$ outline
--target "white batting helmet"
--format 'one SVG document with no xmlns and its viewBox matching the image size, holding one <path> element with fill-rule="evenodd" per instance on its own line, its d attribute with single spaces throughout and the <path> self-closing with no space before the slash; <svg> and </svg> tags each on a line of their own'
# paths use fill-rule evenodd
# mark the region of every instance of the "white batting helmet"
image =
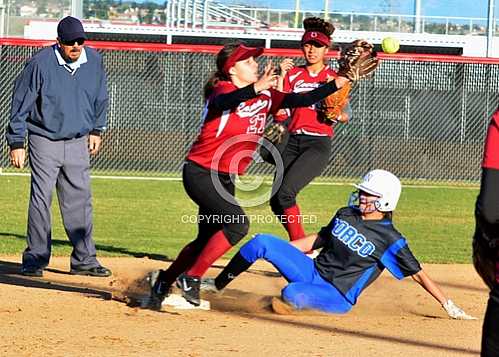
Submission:
<svg viewBox="0 0 499 357">
<path fill-rule="evenodd" d="M 356 188 L 369 194 L 374 196 L 379 197 L 374 203 L 377 210 L 383 212 L 389 212 L 395 210 L 401 193 L 401 184 L 399 179 L 393 174 L 385 170 L 376 169 L 367 173 L 359 184 L 354 185 Z"/>
</svg>

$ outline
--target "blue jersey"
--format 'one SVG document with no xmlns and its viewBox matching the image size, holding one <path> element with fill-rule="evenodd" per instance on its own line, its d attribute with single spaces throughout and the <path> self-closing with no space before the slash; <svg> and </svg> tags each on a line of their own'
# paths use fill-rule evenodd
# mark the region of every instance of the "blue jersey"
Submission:
<svg viewBox="0 0 499 357">
<path fill-rule="evenodd" d="M 316 268 L 322 277 L 334 285 L 346 298 L 350 303 L 355 304 L 360 293 L 378 277 L 385 267 L 398 279 L 415 274 L 421 270 L 421 266 L 410 250 L 405 239 L 394 227 L 391 220 L 387 219 L 379 220 L 363 220 L 358 210 L 348 207 L 339 210 L 329 224 L 320 230 L 318 239 L 323 241 L 324 247 L 315 261 Z"/>
</svg>

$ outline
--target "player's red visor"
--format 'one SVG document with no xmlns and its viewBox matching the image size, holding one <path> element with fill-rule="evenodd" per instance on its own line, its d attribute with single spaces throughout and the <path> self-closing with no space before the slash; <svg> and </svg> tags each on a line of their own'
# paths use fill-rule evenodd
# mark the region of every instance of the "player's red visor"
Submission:
<svg viewBox="0 0 499 357">
<path fill-rule="evenodd" d="M 309 31 L 305 32 L 302 38 L 301 43 L 302 46 L 307 43 L 314 42 L 320 44 L 320 45 L 329 47 L 331 43 L 331 41 L 329 37 L 323 33 L 322 32 L 314 31 Z"/>
<path fill-rule="evenodd" d="M 255 58 L 259 56 L 263 53 L 264 49 L 260 47 L 256 48 L 248 47 L 243 45 L 239 45 L 232 53 L 229 57 L 224 65 L 223 69 L 224 73 L 228 75 L 229 69 L 235 65 L 239 61 L 247 59 L 251 57 Z"/>
</svg>

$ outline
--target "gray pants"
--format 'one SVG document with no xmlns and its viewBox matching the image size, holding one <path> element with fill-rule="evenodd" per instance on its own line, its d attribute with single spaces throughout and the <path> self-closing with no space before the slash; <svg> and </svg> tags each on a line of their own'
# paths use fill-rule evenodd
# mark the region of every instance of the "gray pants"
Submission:
<svg viewBox="0 0 499 357">
<path fill-rule="evenodd" d="M 89 172 L 90 168 L 87 136 L 70 140 L 52 141 L 37 135 L 29 135 L 29 154 L 32 173 L 27 232 L 27 247 L 23 254 L 23 267 L 36 267 L 43 268 L 48 265 L 51 253 L 51 206 L 53 189 L 56 187 L 59 204 L 65 230 L 73 246 L 71 257 L 71 268 L 89 268 L 99 266 L 96 256 L 96 251 L 92 236 L 92 210 Z"/>
</svg>

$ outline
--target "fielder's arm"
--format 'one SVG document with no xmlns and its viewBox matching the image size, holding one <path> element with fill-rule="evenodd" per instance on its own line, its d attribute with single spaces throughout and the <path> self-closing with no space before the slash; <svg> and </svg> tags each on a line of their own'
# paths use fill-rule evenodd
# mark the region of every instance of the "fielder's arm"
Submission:
<svg viewBox="0 0 499 357">
<path fill-rule="evenodd" d="M 446 298 L 444 294 L 437 285 L 422 269 L 417 273 L 411 276 L 415 281 L 419 284 L 431 295 L 438 301 L 447 313 L 450 318 L 456 319 L 468 320 L 472 320 L 477 319 L 467 314 L 460 308 L 451 300 Z"/>
<path fill-rule="evenodd" d="M 288 92 L 289 90 L 288 85 L 289 87 L 289 83 L 285 83 L 285 78 L 289 70 L 290 70 L 294 67 L 294 63 L 292 59 L 290 58 L 285 58 L 280 64 L 280 73 L 278 78 L 277 83 L 276 89 L 283 92 Z"/>
</svg>

